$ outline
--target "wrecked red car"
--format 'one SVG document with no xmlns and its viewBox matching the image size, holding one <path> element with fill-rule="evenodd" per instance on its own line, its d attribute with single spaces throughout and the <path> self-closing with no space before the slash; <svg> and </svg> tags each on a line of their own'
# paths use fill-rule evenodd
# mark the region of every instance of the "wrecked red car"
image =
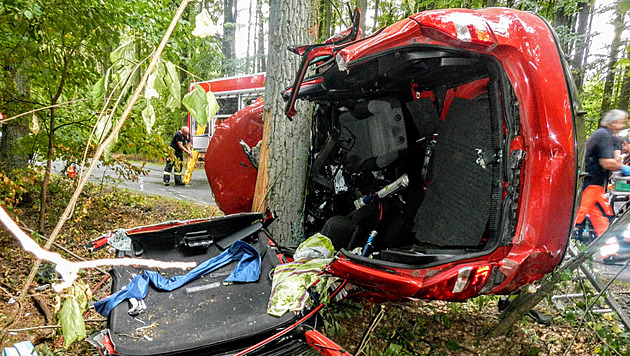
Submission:
<svg viewBox="0 0 630 356">
<path fill-rule="evenodd" d="M 287 114 L 292 114 L 295 99 L 309 100 L 317 104 L 313 120 L 310 175 L 308 181 L 305 223 L 309 232 L 320 232 L 332 239 L 340 254 L 325 271 L 364 287 L 362 293 L 385 299 L 424 298 L 463 300 L 484 293 L 505 293 L 541 278 L 561 261 L 571 228 L 577 178 L 575 118 L 582 113 L 577 93 L 554 31 L 538 15 L 499 7 L 479 10 L 437 10 L 416 14 L 365 38 L 346 42 L 296 48 L 304 58 L 295 87 L 287 95 Z M 237 147 L 232 137 L 249 137 L 251 147 L 258 142 L 251 138 L 250 126 L 260 128 L 260 111 L 253 108 L 236 115 L 218 130 L 210 143 L 206 160 L 208 176 L 218 205 L 232 208 L 231 190 L 223 183 L 252 170 L 244 154 L 230 156 L 230 169 L 216 171 L 211 168 L 224 151 Z M 377 231 L 370 258 L 351 251 L 365 245 L 372 230 Z M 306 67 L 314 67 L 316 75 L 303 79 Z M 255 179 L 249 181 L 252 193 Z"/>
<path fill-rule="evenodd" d="M 323 275 L 333 277 L 332 296 L 360 296 L 375 300 L 437 299 L 458 301 L 489 293 L 508 293 L 549 273 L 562 259 L 571 231 L 577 181 L 576 118 L 582 113 L 574 85 L 556 35 L 547 22 L 536 14 L 501 8 L 475 10 L 453 9 L 421 12 L 359 40 L 357 15 L 354 30 L 324 44 L 294 48 L 304 58 L 293 87 L 286 92 L 287 114 L 292 116 L 295 99 L 317 103 L 312 122 L 311 161 L 306 200 L 305 225 L 309 234 L 320 233 L 329 238 L 338 254 L 323 269 Z M 261 104 L 243 110 L 217 128 L 206 152 L 206 171 L 218 205 L 229 215 L 218 219 L 168 224 L 127 230 L 133 249 L 120 255 L 200 262 L 228 251 L 236 240 L 248 241 L 262 256 L 260 279 L 255 283 L 216 286 L 211 273 L 181 289 L 166 293 L 149 288 L 145 299 L 151 316 L 140 325 L 123 305 L 112 308 L 109 335 L 119 353 L 133 355 L 189 353 L 296 354 L 309 344 L 323 354 L 340 355 L 345 352 L 320 335 L 303 337 L 309 312 L 291 313 L 279 318 L 265 314 L 274 266 L 285 262 L 286 250 L 275 244 L 260 214 L 239 214 L 251 207 L 256 163 L 242 148 L 255 146 L 261 138 Z M 140 270 L 116 266 L 113 290 L 118 292 Z M 150 325 L 151 334 L 129 336 Z M 233 197 L 235 181 L 243 194 Z M 305 78 L 306 68 L 314 69 L 315 75 Z"/>
</svg>

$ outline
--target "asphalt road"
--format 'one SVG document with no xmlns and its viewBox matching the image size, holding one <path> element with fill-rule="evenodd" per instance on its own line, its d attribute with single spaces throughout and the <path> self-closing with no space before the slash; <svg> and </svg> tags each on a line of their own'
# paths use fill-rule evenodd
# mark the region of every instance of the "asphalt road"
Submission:
<svg viewBox="0 0 630 356">
<path fill-rule="evenodd" d="M 146 194 L 154 195 L 188 201 L 204 205 L 215 205 L 214 198 L 203 168 L 196 168 L 193 172 L 190 184 L 185 186 L 175 186 L 173 177 L 171 176 L 171 186 L 164 186 L 162 181 L 163 177 L 163 166 L 153 165 L 148 164 L 143 168 L 149 173 L 145 176 L 139 176 L 137 181 L 130 181 L 123 178 L 116 169 L 110 167 L 106 167 L 99 164 L 95 168 L 90 177 L 90 181 L 103 183 L 120 188 L 124 188 Z M 63 161 L 57 161 L 53 163 L 53 172 L 61 175 L 64 165 Z"/>
</svg>

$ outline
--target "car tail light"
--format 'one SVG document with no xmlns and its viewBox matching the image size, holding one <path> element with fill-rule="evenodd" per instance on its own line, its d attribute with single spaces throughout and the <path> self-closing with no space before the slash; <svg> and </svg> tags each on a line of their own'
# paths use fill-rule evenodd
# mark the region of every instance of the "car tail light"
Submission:
<svg viewBox="0 0 630 356">
<path fill-rule="evenodd" d="M 423 34 L 429 37 L 442 41 L 450 39 L 456 39 L 463 42 L 486 46 L 491 46 L 497 43 L 492 31 L 488 25 L 483 19 L 471 14 L 458 13 L 430 12 L 416 18 L 419 20 Z"/>
<path fill-rule="evenodd" d="M 476 266 L 466 266 L 454 271 L 446 272 L 451 274 L 444 275 L 440 272 L 436 273 L 432 278 L 434 278 L 434 284 L 427 280 L 427 283 L 416 296 L 420 298 L 450 300 L 454 301 L 467 299 L 476 296 L 483 291 L 486 284 L 492 272 L 492 265 L 478 265 Z"/>
<path fill-rule="evenodd" d="M 453 288 L 452 293 L 461 293 L 465 288 L 468 284 L 470 274 L 473 268 L 469 266 L 470 267 L 465 267 L 460 269 L 457 275 L 455 284 Z"/>
<path fill-rule="evenodd" d="M 483 265 L 481 266 L 469 266 L 459 269 L 452 291 L 453 294 L 461 293 L 467 290 L 470 290 L 478 293 L 485 284 L 492 268 L 488 265 Z"/>
</svg>

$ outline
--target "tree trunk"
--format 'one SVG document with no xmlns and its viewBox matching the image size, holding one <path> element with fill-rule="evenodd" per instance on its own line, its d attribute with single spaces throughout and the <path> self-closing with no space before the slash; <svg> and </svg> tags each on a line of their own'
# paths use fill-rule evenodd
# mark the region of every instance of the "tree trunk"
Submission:
<svg viewBox="0 0 630 356">
<path fill-rule="evenodd" d="M 357 7 L 359 8 L 361 16 L 360 24 L 360 28 L 362 32 L 362 36 L 360 37 L 365 37 L 366 35 L 366 27 L 367 7 L 367 0 L 358 0 L 357 3 Z"/>
<path fill-rule="evenodd" d="M 28 151 L 21 142 L 22 138 L 28 134 L 30 116 L 24 116 L 4 124 L 1 127 L 2 136 L 0 140 L 0 169 L 4 170 L 10 177 L 14 169 L 25 168 L 28 164 Z M 3 113 L 8 116 L 14 113 L 10 111 Z"/>
<path fill-rule="evenodd" d="M 237 14 L 237 0 L 224 0 L 224 17 L 223 30 L 222 49 L 225 59 L 223 70 L 223 74 L 228 76 L 235 75 L 236 70 L 235 59 L 236 59 L 235 52 L 235 38 Z"/>
<path fill-rule="evenodd" d="M 250 55 L 251 41 L 252 26 L 253 10 L 254 9 L 253 4 L 253 0 L 250 0 L 249 9 L 249 14 L 247 30 L 247 36 L 246 59 L 246 64 L 245 73 L 250 73 L 252 72 L 251 65 L 251 59 Z"/>
<path fill-rule="evenodd" d="M 69 59 L 72 55 L 72 51 L 68 54 L 65 54 L 63 58 L 63 69 L 61 75 L 60 81 L 58 85 L 56 93 L 51 98 L 50 106 L 54 106 L 50 110 L 49 138 L 49 142 L 47 156 L 47 166 L 41 188 L 40 207 L 39 232 L 44 234 L 46 208 L 47 192 L 48 185 L 52 168 L 52 162 L 54 155 L 55 115 L 55 109 L 54 105 L 56 105 L 62 93 L 65 86 L 65 82 L 67 78 L 69 65 Z"/>
<path fill-rule="evenodd" d="M 379 27 L 379 19 L 378 21 L 379 11 L 380 2 L 379 0 L 375 0 L 374 20 L 373 28 L 373 32 L 377 32 L 376 31 Z"/>
<path fill-rule="evenodd" d="M 585 65 L 591 42 L 591 38 L 587 35 L 590 33 L 592 18 L 592 4 L 584 2 L 579 4 L 580 7 L 578 15 L 577 38 L 575 42 L 575 49 L 571 64 L 574 77 L 578 89 L 582 87 L 586 70 Z"/>
<path fill-rule="evenodd" d="M 262 4 L 263 0 L 257 0 L 257 8 L 256 13 L 257 11 L 258 25 L 258 47 L 257 52 L 258 72 L 266 72 L 266 61 L 265 48 L 264 25 L 264 20 L 262 10 Z"/>
<path fill-rule="evenodd" d="M 308 3 L 300 0 L 275 0 L 270 3 L 269 56 L 269 66 L 266 78 L 265 104 L 263 114 L 264 128 L 262 150 L 253 209 L 260 210 L 268 206 L 277 213 L 279 218 L 270 228 L 277 241 L 284 245 L 294 245 L 305 239 L 303 225 L 304 190 L 306 181 L 310 135 L 310 117 L 309 113 L 311 105 L 302 102 L 297 106 L 298 114 L 289 122 L 284 113 L 284 102 L 281 95 L 285 87 L 292 84 L 301 58 L 285 50 L 288 45 L 309 43 L 313 42 L 308 35 L 313 12 Z"/>
<path fill-rule="evenodd" d="M 555 12 L 554 11 L 553 26 L 558 32 L 563 29 L 565 30 L 561 32 L 568 32 L 569 23 L 569 19 L 567 15 L 562 7 L 557 7 L 559 8 L 554 8 Z M 569 53 L 568 50 L 568 44 L 561 39 L 560 44 L 562 49 L 565 53 Z"/>
<path fill-rule="evenodd" d="M 624 22 L 623 15 L 617 5 L 615 8 L 615 17 L 612 23 L 614 27 L 614 36 L 611 43 L 611 47 L 609 57 L 609 61 L 607 67 L 601 110 L 603 113 L 611 109 L 614 95 L 613 91 L 615 79 L 615 65 L 617 62 L 620 49 L 622 43 L 621 36 L 624 29 Z"/>
<path fill-rule="evenodd" d="M 50 116 L 48 140 L 47 161 L 46 169 L 44 173 L 44 178 L 41 186 L 40 193 L 40 203 L 39 222 L 38 231 L 43 234 L 45 226 L 46 205 L 47 199 L 47 189 L 49 184 L 50 176 L 52 169 L 52 160 L 54 153 L 54 126 L 55 108 L 50 108 Z"/>
<path fill-rule="evenodd" d="M 27 115 L 6 123 L 1 126 L 2 137 L 0 139 L 0 169 L 3 169 L 9 176 L 14 169 L 25 168 L 28 164 L 28 150 L 22 146 L 21 139 L 28 134 L 30 117 Z M 23 75 L 21 70 L 13 67 L 9 67 L 15 86 L 15 91 L 20 101 L 28 101 L 30 97 L 29 80 L 27 76 Z M 21 104 L 13 104 L 4 106 L 4 114 L 9 117 L 19 114 L 24 108 Z"/>
<path fill-rule="evenodd" d="M 319 28 L 320 28 L 320 38 L 324 41 L 331 37 L 331 14 L 332 10 L 331 3 L 332 0 L 323 0 L 320 5 L 320 10 L 321 12 Z"/>
</svg>

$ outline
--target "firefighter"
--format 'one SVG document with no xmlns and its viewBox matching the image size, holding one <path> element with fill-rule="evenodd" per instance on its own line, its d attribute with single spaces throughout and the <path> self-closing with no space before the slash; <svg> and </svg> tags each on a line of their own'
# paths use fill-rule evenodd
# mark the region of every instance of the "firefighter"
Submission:
<svg viewBox="0 0 630 356">
<path fill-rule="evenodd" d="M 164 174 L 163 181 L 165 186 L 170 186 L 170 175 L 174 168 L 175 186 L 181 186 L 185 185 L 182 180 L 183 153 L 186 152 L 191 158 L 192 156 L 189 126 L 184 126 L 179 130 L 177 131 L 170 142 L 170 147 L 174 150 L 174 161 L 171 155 L 166 159 L 166 165 L 164 169 Z"/>
</svg>

